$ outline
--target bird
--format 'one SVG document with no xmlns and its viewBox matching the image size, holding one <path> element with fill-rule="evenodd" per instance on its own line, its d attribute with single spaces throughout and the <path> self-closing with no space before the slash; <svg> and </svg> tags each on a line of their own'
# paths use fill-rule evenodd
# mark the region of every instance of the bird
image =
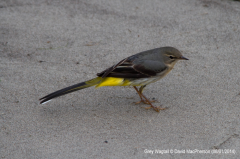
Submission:
<svg viewBox="0 0 240 159">
<path fill-rule="evenodd" d="M 40 104 L 44 104 L 50 101 L 54 98 L 86 88 L 93 86 L 97 88 L 105 86 L 129 86 L 134 88 L 140 97 L 140 101 L 135 104 L 143 103 L 151 106 L 145 108 L 148 109 L 152 108 L 158 112 L 167 108 L 155 107 L 152 103 L 156 101 L 151 101 L 143 94 L 143 90 L 148 84 L 153 83 L 159 80 L 167 75 L 173 68 L 177 61 L 182 60 L 189 60 L 185 57 L 184 57 L 180 51 L 174 47 L 166 46 L 145 51 L 135 54 L 124 59 L 112 66 L 99 73 L 97 73 L 97 77 L 90 80 L 73 85 L 59 90 L 55 92 L 49 94 L 39 99 L 40 100 Z"/>
</svg>

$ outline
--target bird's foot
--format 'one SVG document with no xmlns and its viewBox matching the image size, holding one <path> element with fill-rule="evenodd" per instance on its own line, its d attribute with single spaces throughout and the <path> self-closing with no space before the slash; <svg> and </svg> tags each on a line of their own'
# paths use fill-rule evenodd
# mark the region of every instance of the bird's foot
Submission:
<svg viewBox="0 0 240 159">
<path fill-rule="evenodd" d="M 150 107 L 145 107 L 145 109 L 149 109 L 153 108 L 155 111 L 159 112 L 160 110 L 164 110 L 168 108 L 166 108 L 156 107 L 151 105 Z"/>
<path fill-rule="evenodd" d="M 142 99 L 138 102 L 133 102 L 136 104 L 144 103 L 145 104 L 152 105 L 150 104 L 156 102 L 156 100 L 150 101 L 152 103 L 147 102 L 149 101 L 143 100 Z"/>
</svg>

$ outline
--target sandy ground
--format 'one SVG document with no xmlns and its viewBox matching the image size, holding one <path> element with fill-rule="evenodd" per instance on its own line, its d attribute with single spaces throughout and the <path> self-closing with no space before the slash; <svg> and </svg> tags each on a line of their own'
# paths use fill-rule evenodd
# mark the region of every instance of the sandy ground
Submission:
<svg viewBox="0 0 240 159">
<path fill-rule="evenodd" d="M 82 158 L 166 158 L 183 159 L 202 158 L 240 158 L 240 68 L 240 2 L 227 0 L 160 0 L 144 1 L 116 0 L 112 1 L 102 0 L 33 0 L 0 0 L 0 158 L 14 159 L 51 158 L 65 159 Z M 155 105 L 169 108 L 159 113 L 152 110 L 144 110 L 145 104 L 136 105 L 132 103 L 140 99 L 133 88 L 115 87 L 106 87 L 98 89 L 90 88 L 58 98 L 44 105 L 40 105 L 38 99 L 47 94 L 70 85 L 94 78 L 96 74 L 126 57 L 142 51 L 164 46 L 172 46 L 177 48 L 190 60 L 178 62 L 170 74 L 163 79 L 147 87 L 144 92 L 150 98 L 159 100 Z M 162 150 L 166 150 L 166 154 L 157 154 L 155 150 Z M 188 150 L 194 150 L 192 154 Z"/>
</svg>

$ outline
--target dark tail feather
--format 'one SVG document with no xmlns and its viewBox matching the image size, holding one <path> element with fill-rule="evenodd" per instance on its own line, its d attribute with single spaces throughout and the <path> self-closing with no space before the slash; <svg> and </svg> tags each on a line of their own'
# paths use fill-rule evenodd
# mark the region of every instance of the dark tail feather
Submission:
<svg viewBox="0 0 240 159">
<path fill-rule="evenodd" d="M 99 83 L 102 79 L 101 77 L 96 77 L 98 78 L 95 78 L 91 80 L 77 84 L 73 85 L 63 89 L 59 90 L 39 99 L 40 101 L 41 99 L 40 104 L 44 104 L 48 102 L 52 99 L 69 93 L 79 90 L 89 87 L 93 86 Z"/>
</svg>

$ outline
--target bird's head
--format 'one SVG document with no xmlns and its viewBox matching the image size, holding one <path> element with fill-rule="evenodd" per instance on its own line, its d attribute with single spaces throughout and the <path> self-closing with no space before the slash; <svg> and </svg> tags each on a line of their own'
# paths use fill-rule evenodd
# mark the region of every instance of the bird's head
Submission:
<svg viewBox="0 0 240 159">
<path fill-rule="evenodd" d="M 173 67 L 176 62 L 180 60 L 188 60 L 187 58 L 182 55 L 180 51 L 175 48 L 171 47 L 166 47 L 162 48 L 164 49 L 162 56 L 163 56 L 163 60 L 165 64 L 171 67 Z"/>
</svg>

